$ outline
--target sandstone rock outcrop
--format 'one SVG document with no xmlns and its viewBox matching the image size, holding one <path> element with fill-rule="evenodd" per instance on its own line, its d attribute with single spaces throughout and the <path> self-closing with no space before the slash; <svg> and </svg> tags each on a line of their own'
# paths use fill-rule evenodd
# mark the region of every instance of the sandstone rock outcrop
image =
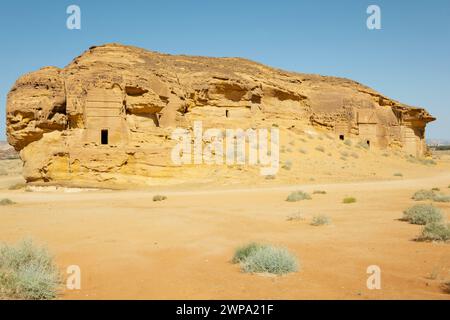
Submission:
<svg viewBox="0 0 450 320">
<path fill-rule="evenodd" d="M 92 47 L 64 68 L 47 67 L 20 77 L 7 96 L 7 141 L 19 152 L 24 164 L 24 176 L 28 182 L 83 186 L 132 185 L 145 185 L 173 177 L 189 181 L 189 175 L 170 161 L 170 151 L 174 142 L 169 138 L 174 127 L 192 128 L 193 121 L 202 120 L 204 126 L 223 128 L 269 127 L 275 123 L 283 128 L 313 125 L 329 131 L 342 139 L 349 137 L 359 137 L 375 148 L 397 146 L 406 152 L 418 156 L 426 153 L 425 136 L 425 125 L 434 119 L 426 110 L 408 106 L 388 98 L 365 86 L 347 79 L 289 72 L 272 68 L 255 62 L 238 58 L 218 58 L 169 55 L 117 44 Z"/>
</svg>

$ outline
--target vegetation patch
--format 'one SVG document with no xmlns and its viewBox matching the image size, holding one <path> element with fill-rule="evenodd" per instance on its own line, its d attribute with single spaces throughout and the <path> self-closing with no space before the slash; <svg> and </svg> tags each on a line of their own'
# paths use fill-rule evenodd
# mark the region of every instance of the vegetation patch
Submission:
<svg viewBox="0 0 450 320">
<path fill-rule="evenodd" d="M 434 198 L 435 194 L 435 192 L 431 190 L 426 190 L 423 189 L 416 191 L 412 197 L 413 200 L 420 201 L 427 200 L 431 200 Z"/>
<path fill-rule="evenodd" d="M 156 195 L 153 197 L 153 201 L 162 201 L 167 199 L 167 197 L 163 195 Z"/>
<path fill-rule="evenodd" d="M 7 198 L 3 198 L 5 199 L 0 200 L 0 206 L 4 206 L 11 205 L 15 204 L 15 202 Z"/>
<path fill-rule="evenodd" d="M 24 240 L 16 246 L 0 245 L 0 298 L 13 299 L 24 299 L 37 300 L 52 299 L 56 298 L 59 286 L 61 282 L 60 278 L 60 274 L 54 262 L 52 257 L 48 252 L 46 248 L 35 246 L 31 240 Z"/>
<path fill-rule="evenodd" d="M 312 218 L 311 225 L 315 226 L 319 226 L 326 225 L 330 224 L 331 220 L 328 216 L 324 215 L 317 215 Z"/>
<path fill-rule="evenodd" d="M 393 174 L 393 175 L 397 177 L 403 177 L 403 174 L 398 172 Z"/>
<path fill-rule="evenodd" d="M 346 197 L 343 199 L 343 203 L 346 204 L 355 203 L 357 201 L 356 198 L 352 197 Z"/>
<path fill-rule="evenodd" d="M 326 194 L 327 192 L 323 190 L 315 190 L 314 189 L 313 194 Z"/>
<path fill-rule="evenodd" d="M 288 195 L 288 196 L 286 199 L 286 201 L 291 202 L 295 202 L 303 200 L 310 200 L 311 198 L 311 196 L 309 194 L 302 191 L 295 191 Z"/>
<path fill-rule="evenodd" d="M 295 256 L 286 249 L 262 244 L 253 243 L 237 249 L 232 261 L 235 263 L 241 263 L 241 271 L 248 273 L 267 273 L 280 275 L 298 271 L 298 262 Z"/>
<path fill-rule="evenodd" d="M 433 223 L 426 224 L 422 231 L 422 234 L 416 239 L 419 241 L 450 241 L 450 224 L 445 224 L 437 222 L 431 222 Z"/>
<path fill-rule="evenodd" d="M 450 202 L 450 197 L 449 195 L 437 194 L 433 197 L 433 200 L 436 202 Z"/>
<path fill-rule="evenodd" d="M 429 204 L 419 204 L 421 205 L 416 205 L 404 211 L 403 220 L 407 221 L 413 224 L 424 225 L 429 223 L 433 223 L 442 222 L 443 216 L 441 210 Z"/>
<path fill-rule="evenodd" d="M 430 190 L 425 190 L 423 189 L 416 192 L 414 194 L 411 198 L 417 201 L 430 200 L 437 202 L 450 202 L 450 196 L 439 193 L 436 191 L 439 191 L 439 188 L 434 188 Z"/>
</svg>

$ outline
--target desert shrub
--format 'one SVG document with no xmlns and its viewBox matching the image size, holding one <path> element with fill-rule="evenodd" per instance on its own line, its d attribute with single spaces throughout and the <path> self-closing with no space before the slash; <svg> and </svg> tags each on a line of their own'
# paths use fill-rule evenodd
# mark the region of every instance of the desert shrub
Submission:
<svg viewBox="0 0 450 320">
<path fill-rule="evenodd" d="M 414 193 L 413 197 L 411 198 L 417 201 L 427 200 L 430 200 L 438 202 L 450 202 L 450 196 L 435 192 L 440 189 L 436 188 L 433 188 L 432 190 L 426 190 L 422 189 Z"/>
<path fill-rule="evenodd" d="M 320 152 L 325 152 L 325 148 L 322 146 L 317 146 L 315 149 Z"/>
<path fill-rule="evenodd" d="M 311 225 L 316 226 L 327 225 L 329 224 L 331 220 L 328 216 L 322 215 L 317 215 L 312 218 Z"/>
<path fill-rule="evenodd" d="M 399 172 L 392 174 L 397 177 L 403 177 L 403 174 Z"/>
<path fill-rule="evenodd" d="M 290 202 L 294 202 L 304 200 L 310 200 L 311 198 L 311 196 L 309 194 L 302 191 L 295 191 L 288 195 L 286 201 Z"/>
<path fill-rule="evenodd" d="M 246 259 L 258 249 L 264 246 L 264 245 L 257 243 L 253 242 L 241 247 L 240 247 L 236 250 L 232 260 L 233 263 L 236 263 L 244 261 Z"/>
<path fill-rule="evenodd" d="M 267 180 L 273 180 L 277 177 L 274 175 L 266 175 L 265 178 Z"/>
<path fill-rule="evenodd" d="M 313 194 L 325 194 L 328 192 L 321 190 L 315 190 L 314 189 Z"/>
<path fill-rule="evenodd" d="M 153 197 L 153 201 L 162 201 L 167 199 L 167 197 L 163 195 L 156 195 Z"/>
<path fill-rule="evenodd" d="M 434 222 L 426 224 L 422 231 L 422 233 L 417 239 L 417 240 L 422 241 L 449 241 L 450 239 L 450 224 L 445 224 L 437 222 Z"/>
<path fill-rule="evenodd" d="M 15 204 L 15 202 L 7 198 L 3 198 L 5 199 L 0 200 L 0 206 L 4 206 L 11 205 Z"/>
<path fill-rule="evenodd" d="M 448 185 L 448 188 L 450 188 L 450 185 Z"/>
<path fill-rule="evenodd" d="M 251 244 L 245 247 L 247 250 L 240 254 L 235 253 L 235 258 L 238 254 L 239 259 L 232 259 L 236 262 L 240 262 L 242 271 L 249 273 L 268 273 L 280 275 L 297 271 L 298 269 L 298 263 L 296 257 L 284 248 L 273 247 L 269 245 Z M 243 249 L 241 247 L 238 251 Z"/>
<path fill-rule="evenodd" d="M 279 125 L 275 123 L 274 123 L 273 122 L 272 127 L 277 127 L 278 129 Z"/>
<path fill-rule="evenodd" d="M 435 187 L 430 190 L 435 191 L 439 192 L 440 190 L 440 188 L 436 187 Z"/>
<path fill-rule="evenodd" d="M 450 195 L 436 194 L 435 194 L 433 198 L 434 201 L 437 202 L 450 202 Z"/>
<path fill-rule="evenodd" d="M 357 201 L 356 198 L 352 197 L 346 197 L 343 199 L 343 203 L 346 204 L 355 203 Z"/>
<path fill-rule="evenodd" d="M 282 166 L 283 169 L 287 170 L 291 170 L 292 166 L 292 161 L 288 160 L 287 161 L 286 160 Z"/>
<path fill-rule="evenodd" d="M 438 222 L 442 221 L 443 216 L 441 210 L 429 204 L 419 204 L 421 205 L 416 205 L 404 211 L 403 220 L 407 221 L 414 224 L 424 225 L 428 223 Z"/>
<path fill-rule="evenodd" d="M 298 221 L 303 220 L 305 219 L 301 213 L 299 212 L 292 214 L 287 216 L 286 220 L 289 221 Z"/>
<path fill-rule="evenodd" d="M 434 191 L 422 189 L 417 191 L 413 194 L 412 199 L 418 201 L 427 200 L 431 200 L 434 198 L 435 194 Z"/>
<path fill-rule="evenodd" d="M 347 140 L 344 141 L 344 144 L 348 146 L 352 146 L 352 141 L 347 139 Z"/>
<path fill-rule="evenodd" d="M 18 190 L 22 189 L 26 187 L 26 183 L 17 183 L 8 187 L 9 190 Z"/>
<path fill-rule="evenodd" d="M 24 240 L 16 246 L 0 245 L 0 297 L 12 299 L 30 299 L 37 300 L 55 298 L 60 284 L 60 275 L 58 270 L 46 248 L 35 246 L 31 240 Z"/>
</svg>

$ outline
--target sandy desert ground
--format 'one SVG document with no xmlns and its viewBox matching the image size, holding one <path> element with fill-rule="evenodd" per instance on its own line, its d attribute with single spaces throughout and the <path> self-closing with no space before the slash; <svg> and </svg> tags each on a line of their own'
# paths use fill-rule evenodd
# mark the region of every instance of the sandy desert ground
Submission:
<svg viewBox="0 0 450 320">
<path fill-rule="evenodd" d="M 122 191 L 95 190 L 91 191 L 60 189 L 9 190 L 10 186 L 20 182 L 20 160 L 4 160 L 1 165 L 7 168 L 8 174 L 0 176 L 0 198 L 10 198 L 18 204 L 0 207 L 0 240 L 9 243 L 28 237 L 49 247 L 62 271 L 70 265 L 79 265 L 82 273 L 82 290 L 62 290 L 60 298 L 65 299 L 419 299 L 450 299 L 441 287 L 443 282 L 450 280 L 450 244 L 413 241 L 422 228 L 399 220 L 403 210 L 417 203 L 410 197 L 417 189 L 439 187 L 445 194 L 450 194 L 450 155 L 441 154 L 437 165 L 410 169 L 405 165 L 402 177 L 393 177 L 371 181 L 366 177 L 354 181 L 321 183 L 313 181 L 301 184 L 289 184 L 269 183 L 237 186 L 223 185 L 171 186 L 146 190 Z M 301 267 L 299 272 L 283 276 L 264 276 L 241 273 L 238 266 L 230 262 L 235 248 L 251 241 L 257 241 L 286 247 L 298 257 Z M 381 268 L 382 290 L 369 290 L 366 286 L 367 275 L 366 268 L 370 265 L 377 265 Z M 284 200 L 291 190 L 303 190 L 311 193 L 315 190 L 325 190 L 328 194 L 314 194 L 312 200 L 291 203 Z M 311 217 L 316 214 L 327 214 L 332 220 L 330 225 L 318 227 L 310 226 Z M 450 203 L 436 203 L 446 214 L 450 220 Z M 154 194 L 165 194 L 169 199 L 159 202 L 151 201 Z M 344 196 L 355 196 L 358 202 L 351 204 L 342 204 Z M 298 221 L 288 221 L 287 216 L 301 213 L 305 219 Z"/>
</svg>

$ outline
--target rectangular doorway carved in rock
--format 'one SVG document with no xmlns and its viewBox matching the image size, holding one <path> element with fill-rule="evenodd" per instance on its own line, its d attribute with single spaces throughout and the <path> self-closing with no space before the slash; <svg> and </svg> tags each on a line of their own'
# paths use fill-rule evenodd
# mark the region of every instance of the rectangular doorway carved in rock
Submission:
<svg viewBox="0 0 450 320">
<path fill-rule="evenodd" d="M 108 143 L 108 130 L 106 129 L 102 129 L 101 132 L 101 144 L 103 145 L 107 145 Z"/>
</svg>

